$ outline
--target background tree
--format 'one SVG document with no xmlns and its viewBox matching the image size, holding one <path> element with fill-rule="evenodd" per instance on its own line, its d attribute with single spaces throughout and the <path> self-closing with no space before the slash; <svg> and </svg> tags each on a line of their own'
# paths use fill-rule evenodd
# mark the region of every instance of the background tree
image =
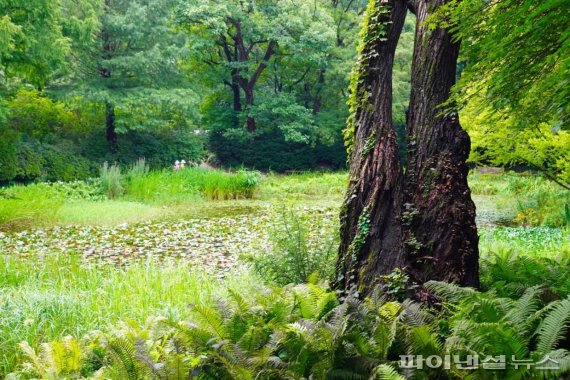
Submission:
<svg viewBox="0 0 570 380">
<path fill-rule="evenodd" d="M 118 150 L 118 133 L 133 129 L 155 129 L 187 123 L 196 102 L 196 95 L 191 91 L 179 66 L 186 53 L 185 47 L 186 41 L 184 34 L 175 31 L 170 23 L 175 0 L 106 0 L 100 17 L 100 27 L 91 45 L 78 59 L 77 74 L 77 93 L 83 96 L 89 101 L 104 106 L 106 133 L 107 140 L 113 152 Z"/>
<path fill-rule="evenodd" d="M 281 76 L 285 65 L 301 66 L 310 65 L 302 70 L 290 70 L 295 72 L 297 82 L 303 81 L 308 71 L 316 65 L 325 61 L 325 54 L 334 41 L 334 31 L 328 26 L 333 23 L 329 14 L 324 10 L 319 2 L 310 2 L 302 0 L 288 1 L 263 1 L 259 2 L 227 0 L 222 2 L 212 1 L 184 1 L 178 13 L 179 22 L 186 26 L 193 52 L 199 58 L 195 65 L 209 71 L 218 83 L 223 83 L 231 93 L 233 110 L 232 125 L 236 130 L 243 121 L 248 132 L 256 132 L 255 114 L 261 112 L 254 107 L 263 103 L 263 95 L 254 103 L 257 90 L 265 74 L 265 83 L 273 81 L 274 92 L 281 92 L 286 84 Z M 288 123 L 287 128 L 294 130 L 298 127 Z M 287 101 L 285 96 L 280 95 L 279 99 Z"/>
</svg>

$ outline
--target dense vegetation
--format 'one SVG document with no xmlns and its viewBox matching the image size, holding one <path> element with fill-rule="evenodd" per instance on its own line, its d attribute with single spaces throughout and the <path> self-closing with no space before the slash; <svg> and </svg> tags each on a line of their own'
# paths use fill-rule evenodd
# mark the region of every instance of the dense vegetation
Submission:
<svg viewBox="0 0 570 380">
<path fill-rule="evenodd" d="M 245 172 L 232 174 L 196 168 L 184 173 L 143 170 L 137 178 L 133 168 L 120 176 L 124 192 L 110 199 L 102 177 L 96 181 L 19 186 L 3 189 L 0 210 L 3 219 L 0 250 L 13 253 L 3 256 L 0 283 L 3 310 L 0 353 L 3 359 L 2 373 L 23 378 L 70 378 L 75 376 L 113 378 L 189 378 L 252 378 L 261 373 L 269 378 L 340 377 L 345 374 L 399 373 L 408 377 L 413 373 L 399 370 L 399 355 L 478 354 L 481 361 L 488 355 L 539 361 L 546 352 L 563 364 L 567 344 L 569 280 L 569 261 L 568 216 L 561 207 L 560 198 L 568 196 L 557 185 L 532 176 L 473 173 L 471 180 L 482 228 L 481 290 L 462 289 L 441 283 L 429 284 L 433 298 L 426 304 L 406 300 L 405 274 L 395 272 L 370 300 L 340 299 L 323 282 L 334 270 L 338 204 L 346 183 L 346 174 L 304 174 L 282 177 Z M 429 369 L 413 371 L 415 378 L 461 378 L 467 374 L 479 378 L 524 378 L 532 375 L 522 367 L 518 372 L 509 364 L 507 372 Z M 241 188 L 248 177 L 254 198 L 219 202 L 202 190 L 207 182 L 220 189 Z M 564 371 L 566 364 L 558 371 L 543 371 L 548 378 Z M 132 187 L 133 177 L 148 184 Z M 544 194 L 552 194 L 551 201 L 543 202 Z M 138 192 L 147 187 L 153 196 Z"/>
<path fill-rule="evenodd" d="M 167 167 L 176 159 L 198 162 L 205 158 L 234 167 L 244 164 L 261 169 L 279 170 L 308 169 L 318 166 L 341 169 L 346 161 L 340 133 L 347 115 L 346 98 L 347 77 L 354 55 L 361 15 L 365 5 L 362 1 L 315 2 L 303 0 L 261 4 L 251 7 L 232 1 L 209 3 L 165 0 L 117 1 L 89 0 L 80 1 L 51 0 L 27 2 L 22 7 L 17 0 L 0 3 L 2 44 L 0 52 L 0 134 L 2 141 L 0 164 L 0 181 L 59 180 L 83 179 L 96 175 L 99 166 L 105 161 L 129 164 L 144 156 L 152 168 Z M 399 96 L 404 99 L 408 90 L 409 63 L 402 59 Z M 255 124 L 255 131 L 245 132 L 244 123 Z M 409 40 L 401 51 L 411 51 Z M 403 117 L 403 103 L 399 105 L 400 121 Z"/>
</svg>

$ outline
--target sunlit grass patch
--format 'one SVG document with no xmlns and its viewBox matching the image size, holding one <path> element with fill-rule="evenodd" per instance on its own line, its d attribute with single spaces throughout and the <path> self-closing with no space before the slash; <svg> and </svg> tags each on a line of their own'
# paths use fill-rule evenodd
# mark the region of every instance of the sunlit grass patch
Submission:
<svg viewBox="0 0 570 380">
<path fill-rule="evenodd" d="M 529 256 L 541 256 L 554 258 L 562 252 L 570 253 L 570 233 L 568 229 L 541 227 L 500 227 L 496 228 L 484 228 L 479 231 L 481 238 L 479 246 L 483 255 L 490 252 L 497 252 L 507 250 L 511 250 Z"/>
<path fill-rule="evenodd" d="M 108 265 L 100 266 L 86 265 L 73 256 L 48 256 L 42 259 L 21 260 L 15 257 L 1 256 L 0 262 L 0 376 L 12 371 L 20 353 L 17 349 L 17 344 L 24 340 L 34 346 L 43 341 L 57 339 L 70 334 L 78 337 L 90 330 L 104 329 L 120 320 L 130 319 L 143 321 L 150 315 L 159 315 L 177 320 L 189 317 L 189 304 L 212 304 L 216 298 L 228 295 L 228 288 L 246 294 L 254 291 L 260 280 L 250 273 L 236 273 L 226 277 L 223 281 L 208 275 L 200 268 L 179 261 L 163 262 L 159 265 L 151 261 L 135 263 L 124 269 Z"/>
<path fill-rule="evenodd" d="M 120 201 L 79 201 L 65 203 L 60 207 L 54 220 L 57 224 L 104 225 L 114 225 L 124 223 L 135 223 L 165 217 L 170 214 L 169 210 L 163 207 L 153 205 L 149 205 L 138 202 Z"/>
<path fill-rule="evenodd" d="M 260 197 L 270 199 L 279 196 L 283 196 L 295 198 L 326 197 L 341 198 L 346 191 L 348 183 L 348 173 L 344 172 L 333 173 L 313 172 L 299 173 L 284 175 L 271 174 L 264 178 L 260 191 Z"/>
</svg>

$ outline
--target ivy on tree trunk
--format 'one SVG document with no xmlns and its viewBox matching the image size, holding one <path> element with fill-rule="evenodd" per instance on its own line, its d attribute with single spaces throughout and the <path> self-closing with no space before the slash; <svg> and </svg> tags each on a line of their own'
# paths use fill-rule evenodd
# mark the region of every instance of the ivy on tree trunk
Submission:
<svg viewBox="0 0 570 380">
<path fill-rule="evenodd" d="M 448 0 L 406 2 L 401 0 L 370 0 L 363 29 L 358 61 L 351 80 L 350 116 L 345 134 L 350 153 L 350 182 L 340 216 L 340 229 L 341 241 L 334 282 L 338 289 L 354 289 L 366 293 L 386 275 L 397 269 L 406 271 L 412 281 L 420 283 L 430 280 L 442 280 L 453 281 L 463 285 L 478 286 L 478 240 L 475 222 L 475 210 L 467 183 L 467 168 L 465 164 L 469 150 L 469 136 L 461 129 L 457 114 L 441 106 L 448 98 L 454 82 L 459 43 L 453 41 L 449 32 L 444 29 L 429 30 L 425 22 L 427 15 Z M 408 153 L 406 169 L 400 163 L 397 140 L 392 120 L 392 69 L 395 50 L 408 8 L 417 14 L 417 23 L 412 74 L 412 90 L 407 130 Z"/>
</svg>

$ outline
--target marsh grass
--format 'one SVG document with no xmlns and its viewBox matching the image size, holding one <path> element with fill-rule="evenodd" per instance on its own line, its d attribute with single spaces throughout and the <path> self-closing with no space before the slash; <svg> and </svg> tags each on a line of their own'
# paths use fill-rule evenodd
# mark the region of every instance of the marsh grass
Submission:
<svg viewBox="0 0 570 380">
<path fill-rule="evenodd" d="M 348 183 L 348 173 L 344 172 L 329 173 L 317 172 L 308 172 L 287 175 L 271 174 L 264 178 L 260 191 L 262 198 L 271 199 L 278 197 L 286 197 L 296 199 L 304 199 L 316 197 L 328 197 L 336 199 L 340 199 L 345 194 Z"/>
<path fill-rule="evenodd" d="M 175 172 L 167 170 L 136 174 L 129 177 L 127 182 L 125 199 L 166 204 L 179 203 L 200 199 L 202 197 L 213 200 L 246 199 L 252 198 L 260 181 L 260 175 L 255 172 L 242 170 L 234 173 L 219 170 L 196 168 L 189 168 Z"/>
<path fill-rule="evenodd" d="M 64 202 L 64 198 L 61 194 L 47 186 L 40 184 L 34 184 L 27 186 L 16 186 L 0 191 L 0 229 L 7 230 L 24 226 L 38 226 L 47 225 L 53 222 L 56 218 L 57 212 Z"/>
<path fill-rule="evenodd" d="M 106 161 L 100 169 L 100 184 L 102 188 L 102 191 L 106 194 L 109 199 L 114 199 L 122 196 L 125 190 L 123 183 L 123 177 L 121 172 L 121 168 L 116 164 L 109 165 Z"/>
<path fill-rule="evenodd" d="M 34 346 L 43 341 L 56 339 L 68 335 L 79 337 L 90 330 L 106 329 L 120 320 L 131 320 L 143 321 L 150 315 L 158 315 L 177 320 L 188 317 L 190 304 L 212 304 L 217 298 L 227 296 L 230 288 L 246 295 L 253 292 L 260 281 L 254 275 L 247 273 L 237 273 L 222 280 L 207 275 L 202 271 L 183 262 L 174 261 L 158 264 L 151 260 L 131 265 L 124 269 L 112 266 L 96 266 L 83 264 L 77 256 L 54 256 L 22 260 L 16 257 L 2 256 L 0 260 L 0 377 L 12 371 L 20 355 L 17 349 L 18 343 L 25 340 Z"/>
</svg>

